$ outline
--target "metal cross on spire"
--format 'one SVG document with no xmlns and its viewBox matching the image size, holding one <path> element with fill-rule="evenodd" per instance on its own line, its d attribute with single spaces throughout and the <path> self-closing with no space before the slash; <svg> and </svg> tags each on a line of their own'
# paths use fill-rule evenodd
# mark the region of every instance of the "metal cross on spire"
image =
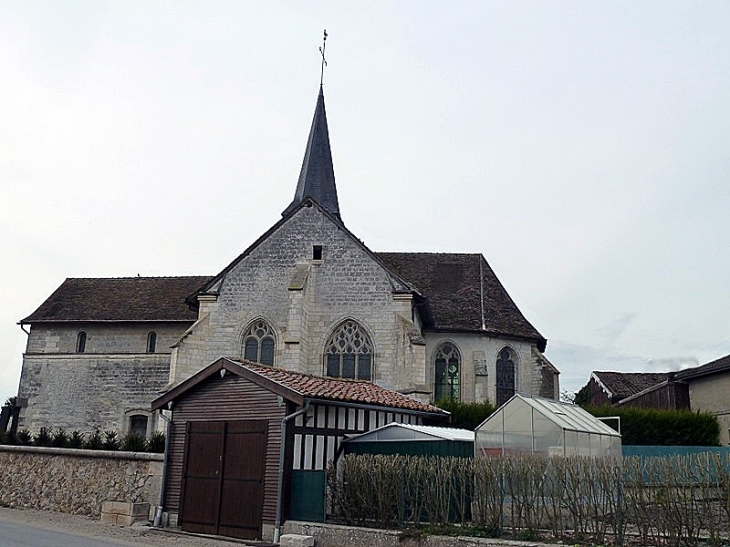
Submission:
<svg viewBox="0 0 730 547">
<path fill-rule="evenodd" d="M 323 45 L 319 49 L 322 57 L 321 74 L 320 82 L 320 86 L 324 85 L 323 84 L 323 79 L 324 69 L 327 65 L 325 57 L 325 50 L 327 37 L 327 33 L 326 29 L 324 30 Z"/>
</svg>

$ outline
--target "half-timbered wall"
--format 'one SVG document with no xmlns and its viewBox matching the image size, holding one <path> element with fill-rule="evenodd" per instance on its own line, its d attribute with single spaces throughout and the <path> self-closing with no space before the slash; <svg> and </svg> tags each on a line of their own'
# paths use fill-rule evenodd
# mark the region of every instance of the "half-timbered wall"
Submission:
<svg viewBox="0 0 730 547">
<path fill-rule="evenodd" d="M 373 410 L 364 408 L 331 404 L 317 404 L 311 406 L 306 415 L 306 426 L 304 416 L 299 416 L 295 419 L 292 470 L 325 470 L 328 462 L 334 459 L 340 448 L 340 444 L 346 435 L 360 434 L 393 422 L 418 425 L 422 423 L 420 416 L 394 411 Z"/>
</svg>

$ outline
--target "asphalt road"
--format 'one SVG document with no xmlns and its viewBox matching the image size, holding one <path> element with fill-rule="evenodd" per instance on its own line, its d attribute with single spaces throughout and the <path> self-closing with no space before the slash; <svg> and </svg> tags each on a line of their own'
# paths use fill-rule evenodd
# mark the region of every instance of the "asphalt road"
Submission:
<svg viewBox="0 0 730 547">
<path fill-rule="evenodd" d="M 122 546 L 127 547 L 135 544 L 126 542 L 106 541 L 91 537 L 78 535 L 22 524 L 0 520 L 0 547 L 118 547 Z"/>
<path fill-rule="evenodd" d="M 148 526 L 137 526 L 121 527 L 102 523 L 98 520 L 83 516 L 31 509 L 16 509 L 0 507 L 0 547 L 236 547 L 244 542 L 230 538 L 218 538 L 187 535 L 168 530 L 153 529 Z"/>
</svg>

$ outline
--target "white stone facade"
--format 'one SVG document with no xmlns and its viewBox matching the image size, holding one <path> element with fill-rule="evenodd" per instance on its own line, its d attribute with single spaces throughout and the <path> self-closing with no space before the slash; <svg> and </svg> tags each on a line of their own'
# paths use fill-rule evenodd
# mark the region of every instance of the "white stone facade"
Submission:
<svg viewBox="0 0 730 547">
<path fill-rule="evenodd" d="M 49 326 L 33 326 L 28 337 L 27 349 L 24 355 L 18 396 L 22 406 L 20 426 L 36 430 L 41 427 L 66 429 L 69 434 L 73 429 L 89 434 L 95 430 L 116 430 L 121 433 L 128 432 L 131 415 L 147 416 L 148 420 L 148 434 L 158 428 L 157 417 L 150 413 L 150 401 L 162 391 L 169 379 L 170 345 L 180 337 L 187 324 L 65 324 Z M 146 352 L 149 332 L 156 332 L 156 346 L 154 354 Z M 83 353 L 76 352 L 79 332 L 86 332 L 86 345 Z"/>
<path fill-rule="evenodd" d="M 317 207 L 302 207 L 232 268 L 222 279 L 217 297 L 205 295 L 200 298 L 200 319 L 174 348 L 170 379 L 177 384 L 219 357 L 241 358 L 243 354 L 243 334 L 252 321 L 263 318 L 276 333 L 275 366 L 315 375 L 324 375 L 323 348 L 333 330 L 344 320 L 353 319 L 365 328 L 374 346 L 374 382 L 391 389 L 408 390 L 426 381 L 422 345 L 414 344 L 408 335 L 408 330 L 417 330 L 411 319 L 413 315 L 410 295 L 394 294 L 398 281 L 339 225 Z M 314 245 L 322 247 L 322 260 L 312 259 Z"/>
</svg>

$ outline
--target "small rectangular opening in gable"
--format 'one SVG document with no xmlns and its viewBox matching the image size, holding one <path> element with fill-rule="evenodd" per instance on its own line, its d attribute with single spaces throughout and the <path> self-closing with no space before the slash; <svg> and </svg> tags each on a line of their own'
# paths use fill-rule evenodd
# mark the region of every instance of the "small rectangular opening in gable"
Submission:
<svg viewBox="0 0 730 547">
<path fill-rule="evenodd" d="M 323 247 L 320 245 L 313 245 L 312 250 L 312 259 L 315 260 L 322 260 L 322 253 Z"/>
</svg>

